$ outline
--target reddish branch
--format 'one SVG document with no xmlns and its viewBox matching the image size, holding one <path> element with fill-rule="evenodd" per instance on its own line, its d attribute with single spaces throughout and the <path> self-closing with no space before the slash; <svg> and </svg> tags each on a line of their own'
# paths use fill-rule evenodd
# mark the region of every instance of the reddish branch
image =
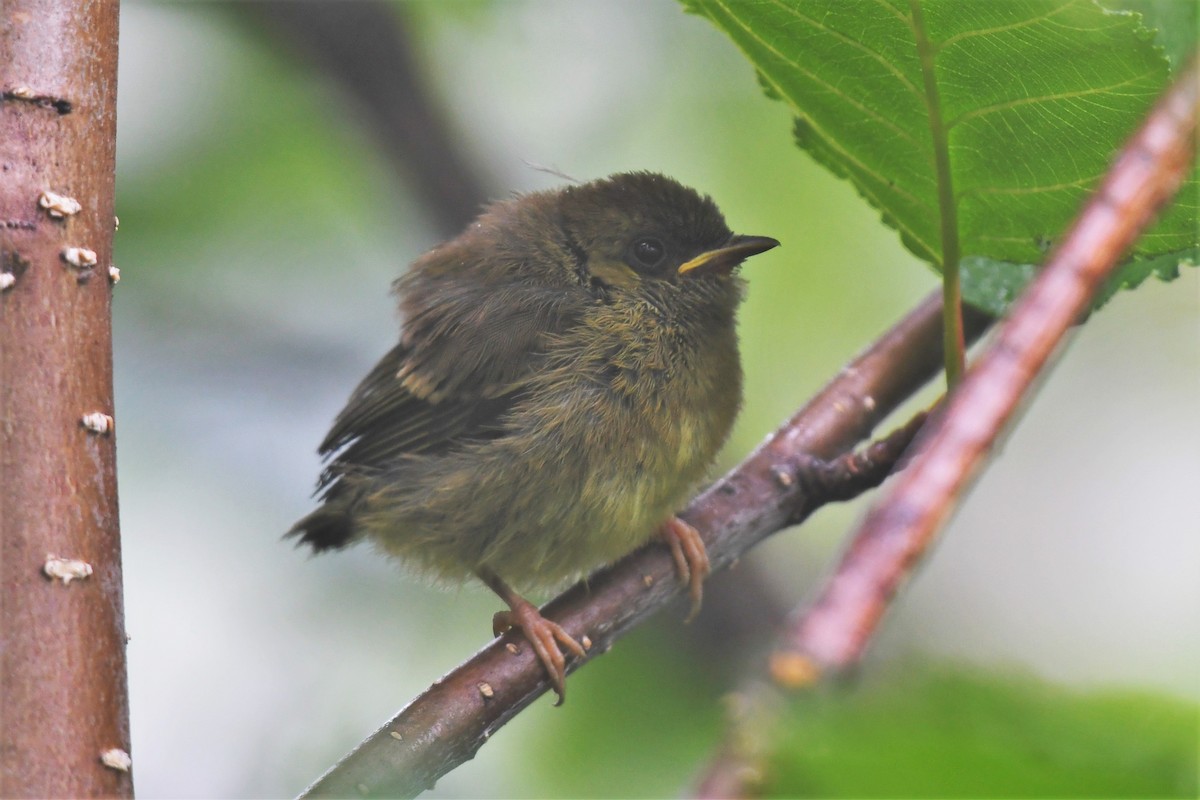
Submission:
<svg viewBox="0 0 1200 800">
<path fill-rule="evenodd" d="M 130 748 L 114 440 L 109 420 L 113 412 L 109 265 L 112 251 L 118 4 L 8 0 L 0 8 L 0 275 L 0 797 L 132 796 L 132 778 L 123 760 Z"/>
<path fill-rule="evenodd" d="M 922 557 L 1000 433 L 1051 358 L 1066 332 L 1085 312 L 1121 257 L 1177 190 L 1186 175 L 1195 150 L 1199 76 L 1196 60 L 1183 72 L 1118 157 L 1099 189 L 1083 210 L 1041 272 L 1014 307 L 996 337 L 949 400 L 945 413 L 920 435 L 913 460 L 863 522 L 842 561 L 812 606 L 797 618 L 771 661 L 776 679 L 788 684 L 790 674 L 814 677 L 822 668 L 844 668 L 858 661 L 900 585 Z"/>
<path fill-rule="evenodd" d="M 875 425 L 939 371 L 941 360 L 940 296 L 928 299 L 852 363 L 814 399 L 741 464 L 699 496 L 681 516 L 703 534 L 715 571 L 726 566 L 766 536 L 809 515 L 824 500 L 809 494 L 804 477 L 815 459 L 835 460 L 868 435 Z M 548 688 L 544 670 L 519 637 L 509 634 L 495 641 L 423 693 L 310 788 L 305 797 L 414 795 L 432 786 L 439 777 L 473 756 L 486 739 Z M 579 640 L 591 639 L 590 657 L 606 652 L 618 638 L 681 593 L 669 552 L 658 544 L 642 549 L 567 591 L 543 610 Z M 972 339 L 986 327 L 986 318 L 973 314 L 968 316 L 968 332 Z"/>
</svg>

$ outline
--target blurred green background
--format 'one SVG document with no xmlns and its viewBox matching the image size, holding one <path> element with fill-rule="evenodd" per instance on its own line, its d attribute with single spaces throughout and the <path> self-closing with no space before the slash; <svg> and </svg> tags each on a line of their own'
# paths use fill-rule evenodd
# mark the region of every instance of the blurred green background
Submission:
<svg viewBox="0 0 1200 800">
<path fill-rule="evenodd" d="M 442 592 L 401 574 L 364 547 L 314 560 L 279 539 L 310 508 L 319 441 L 354 384 L 394 342 L 397 324 L 388 286 L 408 262 L 447 234 L 418 191 L 371 137 L 362 103 L 286 44 L 258 6 L 129 2 L 122 9 L 116 259 L 123 278 L 115 293 L 116 381 L 135 770 L 138 793 L 149 798 L 294 795 L 410 698 L 487 642 L 497 601 L 478 587 Z M 731 465 L 938 282 L 852 192 L 793 147 L 787 110 L 764 97 L 748 64 L 717 31 L 668 0 L 399 4 L 419 72 L 490 197 L 560 185 L 540 164 L 585 179 L 634 168 L 662 171 L 715 197 L 735 230 L 778 237 L 784 248 L 752 262 L 740 327 L 747 377 L 745 408 L 720 467 Z M 1200 280 L 1188 269 L 1182 280 L 1121 296 L 1084 327 L 897 607 L 864 670 L 869 675 L 920 675 L 929 663 L 967 664 L 1063 695 L 1116 686 L 1193 702 L 1200 698 L 1200 334 Z M 541 700 L 438 786 L 434 797 L 664 796 L 686 784 L 722 735 L 721 696 L 758 663 L 777 615 L 809 595 L 862 506 L 826 508 L 802 528 L 782 533 L 711 585 L 701 618 L 684 628 L 679 606 L 573 677 L 570 702 L 558 710 Z M 1072 718 L 1109 739 L 1124 718 L 1097 713 Z M 1194 706 L 1161 700 L 1185 718 L 1175 729 L 1195 748 Z M 911 730 L 936 730 L 940 721 L 913 705 Z M 860 753 L 850 770 L 889 769 Z"/>
</svg>

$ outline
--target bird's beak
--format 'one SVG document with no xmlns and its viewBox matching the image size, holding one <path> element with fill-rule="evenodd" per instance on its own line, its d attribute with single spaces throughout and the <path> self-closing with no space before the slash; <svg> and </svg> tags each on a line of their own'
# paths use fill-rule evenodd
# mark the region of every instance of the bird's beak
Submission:
<svg viewBox="0 0 1200 800">
<path fill-rule="evenodd" d="M 678 267 L 678 273 L 682 275 L 701 268 L 713 271 L 728 272 L 746 258 L 766 251 L 780 245 L 779 241 L 771 237 L 742 235 L 736 235 L 723 247 L 701 253 Z"/>
</svg>

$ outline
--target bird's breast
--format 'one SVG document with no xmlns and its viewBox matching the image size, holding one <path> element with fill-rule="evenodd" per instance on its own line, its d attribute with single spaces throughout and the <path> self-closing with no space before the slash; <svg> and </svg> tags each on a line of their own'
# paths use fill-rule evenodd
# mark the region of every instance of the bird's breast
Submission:
<svg viewBox="0 0 1200 800">
<path fill-rule="evenodd" d="M 641 352 L 624 350 L 577 365 L 557 405 L 560 410 L 565 448 L 582 456 L 588 465 L 586 495 L 620 491 L 634 494 L 657 514 L 665 516 L 704 475 L 732 427 L 741 400 L 741 371 L 733 331 L 716 331 L 700 344 L 706 349 L 686 351 L 676 341 L 643 348 Z"/>
</svg>

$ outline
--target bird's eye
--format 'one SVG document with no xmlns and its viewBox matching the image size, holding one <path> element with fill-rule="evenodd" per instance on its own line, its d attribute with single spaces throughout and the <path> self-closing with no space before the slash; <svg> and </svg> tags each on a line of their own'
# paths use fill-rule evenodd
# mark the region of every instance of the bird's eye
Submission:
<svg viewBox="0 0 1200 800">
<path fill-rule="evenodd" d="M 666 247 L 659 239 L 651 237 L 643 237 L 636 240 L 633 244 L 630 251 L 634 265 L 644 268 L 651 268 L 659 266 L 666 257 Z"/>
</svg>

